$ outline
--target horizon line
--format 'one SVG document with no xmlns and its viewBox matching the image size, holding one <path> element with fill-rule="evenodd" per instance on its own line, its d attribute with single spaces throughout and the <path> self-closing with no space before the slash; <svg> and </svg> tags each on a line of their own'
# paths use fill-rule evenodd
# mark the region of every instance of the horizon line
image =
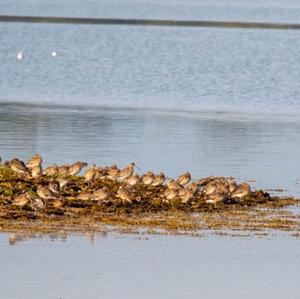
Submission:
<svg viewBox="0 0 300 299">
<path fill-rule="evenodd" d="M 209 27 L 235 29 L 262 29 L 285 30 L 300 30 L 300 24 L 294 23 L 251 22 L 231 21 L 196 20 L 191 20 L 145 19 L 108 18 L 97 18 L 75 17 L 30 16 L 10 15 L 0 15 L 0 22 L 25 23 L 54 24 L 64 24 L 97 25 L 120 25 L 143 26 L 156 26 L 179 27 Z"/>
</svg>

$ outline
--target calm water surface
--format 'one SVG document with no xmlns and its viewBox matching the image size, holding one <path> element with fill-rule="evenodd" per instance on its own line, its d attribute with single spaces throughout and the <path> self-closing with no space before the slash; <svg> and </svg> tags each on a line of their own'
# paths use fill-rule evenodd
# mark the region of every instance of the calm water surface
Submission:
<svg viewBox="0 0 300 299">
<path fill-rule="evenodd" d="M 80 159 L 91 163 L 94 162 L 100 165 L 109 165 L 116 162 L 119 166 L 124 166 L 131 161 L 135 161 L 140 169 L 138 172 L 145 172 L 150 169 L 156 172 L 163 170 L 170 176 L 176 176 L 189 169 L 194 177 L 202 177 L 210 174 L 232 176 L 242 179 L 254 179 L 253 186 L 267 188 L 285 188 L 291 194 L 298 195 L 300 190 L 299 180 L 300 176 L 300 170 L 296 163 L 299 157 L 300 137 L 300 122 L 296 120 L 284 119 L 278 120 L 274 117 L 267 119 L 245 116 L 235 115 L 168 112 L 127 109 L 111 109 L 100 107 L 77 107 L 69 108 L 63 107 L 2 104 L 0 108 L 0 146 L 3 158 L 10 159 L 17 156 L 24 160 L 37 151 L 44 154 L 45 164 L 70 162 Z"/>
<path fill-rule="evenodd" d="M 0 277 L 1 297 L 6 298 L 62 298 L 66 299 L 81 298 L 233 298 L 298 298 L 300 269 L 299 240 L 288 237 L 275 237 L 260 239 L 254 237 L 239 239 L 225 237 L 193 238 L 184 237 L 150 236 L 146 239 L 139 239 L 131 236 L 111 234 L 104 238 L 95 238 L 92 244 L 81 236 L 71 236 L 65 241 L 47 238 L 37 239 L 9 246 L 7 234 L 0 234 L 0 254 L 1 258 Z"/>
<path fill-rule="evenodd" d="M 28 0 L 25 2 L 21 0 L 2 0 L 0 3 L 0 10 L 1 14 L 31 15 L 58 16 L 110 17 L 129 18 L 147 18 L 170 19 L 185 19 L 222 20 L 233 20 L 273 22 L 300 22 L 300 3 L 296 0 L 254 0 L 250 1 L 244 0 L 185 0 L 184 2 L 179 0 L 91 0 L 87 1 L 73 0 Z"/>
</svg>

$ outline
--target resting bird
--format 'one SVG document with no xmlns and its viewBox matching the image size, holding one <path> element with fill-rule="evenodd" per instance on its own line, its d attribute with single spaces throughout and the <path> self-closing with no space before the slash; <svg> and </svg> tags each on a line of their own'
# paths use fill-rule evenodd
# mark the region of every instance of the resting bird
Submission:
<svg viewBox="0 0 300 299">
<path fill-rule="evenodd" d="M 134 169 L 135 163 L 131 163 L 129 164 L 123 169 L 122 169 L 118 175 L 118 179 L 122 181 L 123 180 L 125 180 L 132 176 L 134 172 Z"/>
<path fill-rule="evenodd" d="M 18 173 L 19 174 L 29 174 L 28 170 L 25 165 L 21 160 L 17 159 L 14 159 L 10 161 L 9 164 L 12 170 Z"/>
<path fill-rule="evenodd" d="M 191 178 L 191 176 L 190 172 L 186 172 L 184 173 L 178 177 L 177 182 L 181 185 L 183 186 L 190 182 Z"/>
<path fill-rule="evenodd" d="M 161 186 L 164 182 L 166 178 L 163 172 L 160 172 L 159 174 L 155 176 L 153 182 L 151 183 L 153 187 L 154 186 Z"/>
<path fill-rule="evenodd" d="M 245 197 L 250 194 L 251 190 L 249 184 L 245 183 L 241 183 L 243 184 L 238 185 L 234 191 L 231 195 L 233 198 L 240 198 L 240 199 Z"/>
</svg>

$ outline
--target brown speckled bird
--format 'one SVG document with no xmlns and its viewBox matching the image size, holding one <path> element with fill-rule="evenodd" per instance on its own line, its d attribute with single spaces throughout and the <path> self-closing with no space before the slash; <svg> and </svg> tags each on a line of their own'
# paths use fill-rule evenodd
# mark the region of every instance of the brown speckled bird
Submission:
<svg viewBox="0 0 300 299">
<path fill-rule="evenodd" d="M 235 190 L 231 195 L 233 198 L 239 198 L 241 199 L 245 197 L 250 194 L 251 190 L 249 184 L 245 183 L 241 183 L 243 184 L 238 185 Z"/>
<path fill-rule="evenodd" d="M 211 204 L 215 207 L 216 207 L 217 203 L 221 202 L 226 198 L 226 194 L 224 193 L 222 193 L 217 191 L 215 192 L 214 192 L 208 195 L 207 199 L 206 200 L 205 199 L 206 203 Z"/>
<path fill-rule="evenodd" d="M 194 196 L 194 192 L 192 190 L 182 189 L 180 190 L 179 190 L 178 194 L 181 200 L 181 202 L 187 204 L 185 203 L 190 203 L 192 200 Z"/>
<path fill-rule="evenodd" d="M 57 164 L 52 164 L 54 165 L 51 165 L 44 169 L 43 174 L 49 176 L 55 176 L 57 175 L 59 171 L 59 166 L 58 168 Z"/>
<path fill-rule="evenodd" d="M 121 199 L 123 203 L 124 204 L 133 202 L 132 201 L 130 189 L 122 186 L 120 186 L 117 192 L 117 197 Z"/>
<path fill-rule="evenodd" d="M 12 170 L 19 174 L 29 174 L 29 173 L 25 165 L 21 160 L 17 159 L 14 159 L 9 162 L 11 163 L 9 163 Z"/>
<path fill-rule="evenodd" d="M 42 158 L 41 155 L 37 154 L 34 155 L 34 156 L 27 161 L 26 166 L 27 168 L 31 169 L 35 167 L 41 166 L 42 162 Z"/>
<path fill-rule="evenodd" d="M 58 198 L 54 200 L 53 203 L 53 207 L 57 209 L 61 209 L 63 206 L 63 201 L 59 198 Z"/>
<path fill-rule="evenodd" d="M 113 165 L 106 167 L 104 170 L 107 175 L 108 178 L 113 180 L 117 178 L 120 172 L 120 169 L 116 166 L 118 165 L 114 164 Z"/>
<path fill-rule="evenodd" d="M 12 204 L 20 207 L 24 207 L 29 201 L 29 197 L 28 197 L 27 193 L 23 193 L 14 198 L 13 202 L 12 203 Z"/>
<path fill-rule="evenodd" d="M 34 179 L 35 178 L 39 177 L 43 174 L 41 165 L 37 166 L 35 166 L 31 168 L 31 175 Z"/>
<path fill-rule="evenodd" d="M 45 200 L 47 200 L 54 199 L 55 198 L 52 192 L 49 188 L 45 186 L 39 185 L 36 192 L 38 196 Z"/>
<path fill-rule="evenodd" d="M 56 180 L 59 184 L 59 187 L 61 191 L 65 186 L 67 186 L 69 184 L 70 180 L 68 177 L 65 177 L 64 176 L 56 178 Z"/>
<path fill-rule="evenodd" d="M 127 179 L 133 175 L 134 171 L 134 169 L 135 163 L 131 163 L 129 164 L 123 169 L 122 169 L 118 175 L 118 180 L 122 181 Z"/>
<path fill-rule="evenodd" d="M 105 186 L 102 188 L 94 191 L 92 196 L 92 200 L 99 201 L 106 201 L 108 198 L 110 193 L 108 188 L 109 187 Z"/>
<path fill-rule="evenodd" d="M 206 177 L 198 180 L 196 182 L 199 187 L 201 187 L 205 186 L 213 180 L 213 176 L 208 176 L 210 177 Z"/>
<path fill-rule="evenodd" d="M 53 194 L 58 194 L 60 191 L 60 183 L 56 180 L 51 180 L 49 183 L 49 188 Z"/>
<path fill-rule="evenodd" d="M 180 184 L 174 180 L 172 179 L 168 181 L 167 186 L 168 188 L 174 190 L 178 190 L 182 188 Z"/>
<path fill-rule="evenodd" d="M 98 167 L 94 164 L 92 164 L 89 169 L 85 172 L 84 177 L 86 183 L 91 183 L 94 179 L 96 174 L 97 168 Z"/>
<path fill-rule="evenodd" d="M 102 168 L 98 167 L 95 172 L 95 176 L 94 179 L 96 180 L 100 179 L 104 177 L 104 172 Z"/>
<path fill-rule="evenodd" d="M 93 196 L 93 193 L 89 191 L 81 191 L 76 197 L 77 199 L 85 201 L 91 200 Z"/>
<path fill-rule="evenodd" d="M 150 184 L 153 186 L 161 186 L 164 182 L 166 179 L 165 174 L 162 172 L 161 172 L 157 175 L 155 175 L 153 182 Z"/>
<path fill-rule="evenodd" d="M 136 174 L 133 175 L 126 180 L 126 183 L 131 186 L 135 186 L 136 184 L 140 182 L 140 177 Z"/>
<path fill-rule="evenodd" d="M 192 182 L 190 183 L 187 185 L 186 185 L 185 189 L 192 191 L 194 193 L 198 190 L 198 186 L 196 182 Z"/>
<path fill-rule="evenodd" d="M 69 166 L 70 168 L 69 164 L 66 163 L 58 167 L 58 174 L 61 176 L 65 176 L 69 175 Z"/>
<path fill-rule="evenodd" d="M 31 201 L 30 204 L 31 208 L 35 210 L 35 213 L 38 209 L 39 210 L 45 207 L 45 204 L 42 199 L 38 197 L 34 197 Z"/>
<path fill-rule="evenodd" d="M 142 183 L 145 185 L 151 185 L 153 182 L 155 178 L 155 176 L 153 172 L 150 171 L 148 172 L 144 175 L 142 177 Z"/>
<path fill-rule="evenodd" d="M 189 183 L 191 179 L 191 175 L 190 172 L 186 172 L 182 174 L 178 177 L 177 181 L 178 183 L 179 184 L 183 186 Z"/>
<path fill-rule="evenodd" d="M 214 193 L 218 191 L 218 187 L 216 183 L 217 182 L 212 181 L 208 183 L 203 190 L 203 193 L 207 195 L 213 194 Z"/>
<path fill-rule="evenodd" d="M 76 162 L 71 165 L 70 164 L 69 171 L 69 175 L 74 175 L 74 176 L 78 174 L 83 168 L 87 166 L 87 163 L 86 162 L 82 162 L 78 161 L 80 162 Z"/>
<path fill-rule="evenodd" d="M 178 190 L 172 189 L 166 189 L 166 192 L 165 190 L 164 195 L 167 201 L 171 201 L 176 198 L 178 197 Z"/>
<path fill-rule="evenodd" d="M 237 186 L 237 185 L 234 179 L 232 178 L 231 178 L 228 180 L 229 192 L 232 193 L 236 190 Z"/>
</svg>

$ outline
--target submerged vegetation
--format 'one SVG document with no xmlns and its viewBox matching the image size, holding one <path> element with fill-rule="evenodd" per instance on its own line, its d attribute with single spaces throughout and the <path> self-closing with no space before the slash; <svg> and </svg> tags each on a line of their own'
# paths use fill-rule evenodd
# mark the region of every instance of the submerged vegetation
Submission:
<svg viewBox="0 0 300 299">
<path fill-rule="evenodd" d="M 79 175 L 82 169 L 87 167 L 87 163 L 81 162 L 59 166 L 55 164 L 43 169 L 41 155 L 36 155 L 25 164 L 21 160 L 15 159 L 0 164 L 0 230 L 49 232 L 61 230 L 72 231 L 81 231 L 98 230 L 104 226 L 111 225 L 120 230 L 128 231 L 142 228 L 150 230 L 164 229 L 178 233 L 183 232 L 195 232 L 202 229 L 259 231 L 263 230 L 300 231 L 300 216 L 288 207 L 299 205 L 299 201 L 291 197 L 284 197 L 272 196 L 268 193 L 261 190 L 252 191 L 247 183 L 238 184 L 233 178 L 217 177 L 210 176 L 205 178 L 193 180 L 189 172 L 184 173 L 176 179 L 167 179 L 164 173 L 155 174 L 151 172 L 141 175 L 135 173 L 135 163 L 130 163 L 126 168 L 120 169 L 115 165 L 104 167 L 99 167 L 93 164 L 88 168 L 83 176 Z"/>
</svg>

